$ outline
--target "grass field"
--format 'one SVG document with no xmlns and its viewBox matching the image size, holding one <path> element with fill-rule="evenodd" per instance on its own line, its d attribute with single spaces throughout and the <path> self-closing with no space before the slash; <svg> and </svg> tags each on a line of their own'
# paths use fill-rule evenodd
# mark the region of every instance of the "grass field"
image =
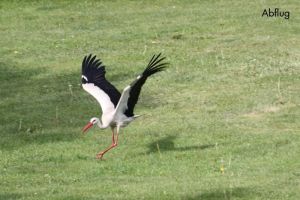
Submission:
<svg viewBox="0 0 300 200">
<path fill-rule="evenodd" d="M 15 1 L 1 0 L 0 5 L 0 137 L 0 199 L 65 199 L 69 200 L 94 199 L 240 199 L 300 199 L 300 36 L 300 5 L 298 0 L 284 1 L 122 1 Z M 103 160 L 96 160 L 94 155 L 111 143 L 111 130 L 92 129 L 85 137 L 81 130 L 91 117 L 100 116 L 100 109 L 96 101 L 80 87 L 81 61 L 86 54 L 94 53 L 101 57 L 107 67 L 107 77 L 120 91 L 142 71 L 153 54 L 161 51 L 170 63 L 168 70 L 150 78 L 145 85 L 135 112 L 144 115 L 121 131 L 119 146 L 105 155 Z M 271 7 L 290 11 L 290 19 L 261 17 L 262 10 Z"/>
</svg>

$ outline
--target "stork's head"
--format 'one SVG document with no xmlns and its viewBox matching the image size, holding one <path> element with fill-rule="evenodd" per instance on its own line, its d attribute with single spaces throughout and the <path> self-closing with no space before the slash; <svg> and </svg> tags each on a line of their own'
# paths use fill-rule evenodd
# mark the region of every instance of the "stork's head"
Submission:
<svg viewBox="0 0 300 200">
<path fill-rule="evenodd" d="M 94 117 L 92 118 L 91 118 L 87 125 L 83 128 L 83 132 L 86 133 L 88 129 L 92 127 L 94 125 L 100 122 L 99 118 Z"/>
</svg>

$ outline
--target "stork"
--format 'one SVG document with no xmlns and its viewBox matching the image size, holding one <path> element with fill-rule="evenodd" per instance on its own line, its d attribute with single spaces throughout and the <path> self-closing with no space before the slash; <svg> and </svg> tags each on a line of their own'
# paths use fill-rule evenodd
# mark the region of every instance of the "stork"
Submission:
<svg viewBox="0 0 300 200">
<path fill-rule="evenodd" d="M 134 114 L 134 108 L 138 100 L 142 88 L 148 77 L 165 69 L 165 68 L 168 63 L 162 62 L 166 57 L 161 57 L 161 53 L 157 55 L 153 55 L 146 68 L 131 84 L 124 88 L 122 94 L 108 81 L 106 80 L 105 75 L 106 71 L 104 66 L 101 61 L 91 54 L 84 57 L 82 64 L 82 73 L 81 80 L 83 89 L 93 96 L 97 100 L 101 107 L 102 111 L 101 119 L 95 117 L 91 118 L 87 125 L 83 128 L 83 132 L 86 133 L 88 129 L 96 125 L 101 129 L 111 128 L 112 132 L 112 144 L 104 150 L 99 152 L 96 156 L 97 159 L 101 159 L 106 152 L 118 145 L 118 136 L 120 127 L 124 127 L 140 116 Z"/>
</svg>

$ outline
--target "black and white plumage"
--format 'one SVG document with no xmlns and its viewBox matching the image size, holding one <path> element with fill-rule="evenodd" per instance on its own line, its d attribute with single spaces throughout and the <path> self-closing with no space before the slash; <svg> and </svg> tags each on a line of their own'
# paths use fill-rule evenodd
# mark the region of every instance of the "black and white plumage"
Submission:
<svg viewBox="0 0 300 200">
<path fill-rule="evenodd" d="M 125 127 L 139 115 L 134 115 L 134 108 L 138 100 L 142 88 L 148 77 L 165 69 L 165 68 L 168 63 L 164 62 L 165 57 L 161 57 L 161 53 L 152 57 L 146 68 L 131 84 L 124 88 L 122 95 L 105 77 L 105 67 L 100 60 L 90 54 L 89 56 L 85 56 L 82 63 L 82 85 L 83 89 L 92 95 L 99 103 L 102 109 L 102 114 L 101 121 L 99 118 L 93 117 L 83 130 L 85 132 L 91 127 L 96 124 L 101 128 L 111 127 L 113 135 L 112 136 L 112 145 L 105 150 L 97 154 L 97 158 L 101 158 L 106 152 L 117 145 L 117 140 L 120 127 Z M 115 136 L 115 128 L 116 130 L 116 139 Z"/>
</svg>

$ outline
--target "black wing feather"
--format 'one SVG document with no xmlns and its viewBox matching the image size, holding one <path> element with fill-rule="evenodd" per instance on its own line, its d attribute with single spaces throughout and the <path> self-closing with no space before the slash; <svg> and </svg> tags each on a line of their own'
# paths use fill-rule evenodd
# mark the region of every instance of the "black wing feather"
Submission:
<svg viewBox="0 0 300 200">
<path fill-rule="evenodd" d="M 105 72 L 105 67 L 102 63 L 100 59 L 96 59 L 96 55 L 92 57 L 92 54 L 88 55 L 90 56 L 85 56 L 82 63 L 82 75 L 86 77 L 88 79 L 82 78 L 82 84 L 88 83 L 92 83 L 97 86 L 102 90 L 109 96 L 115 107 L 116 107 L 121 96 L 120 92 L 108 81 L 106 80 L 105 76 L 106 70 Z"/>
<path fill-rule="evenodd" d="M 131 89 L 130 88 L 129 98 L 127 104 L 127 108 L 125 112 L 125 115 L 129 117 L 134 116 L 133 110 L 138 100 L 140 92 L 142 87 L 146 81 L 148 77 L 158 72 L 163 71 L 168 63 L 164 62 L 165 63 L 160 63 L 166 58 L 164 57 L 160 58 L 161 54 L 160 52 L 158 55 L 153 55 L 153 56 L 149 62 L 149 63 L 144 71 L 137 80 L 136 80 L 130 85 Z"/>
</svg>

